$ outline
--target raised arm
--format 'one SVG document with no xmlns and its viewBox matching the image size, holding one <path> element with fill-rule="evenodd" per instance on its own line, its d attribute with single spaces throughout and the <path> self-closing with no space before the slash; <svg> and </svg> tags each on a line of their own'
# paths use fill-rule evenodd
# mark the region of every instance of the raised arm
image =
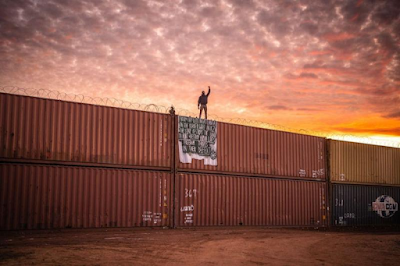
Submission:
<svg viewBox="0 0 400 266">
<path fill-rule="evenodd" d="M 208 91 L 207 96 L 209 96 L 211 91 L 210 86 L 208 86 L 209 90 Z"/>
</svg>

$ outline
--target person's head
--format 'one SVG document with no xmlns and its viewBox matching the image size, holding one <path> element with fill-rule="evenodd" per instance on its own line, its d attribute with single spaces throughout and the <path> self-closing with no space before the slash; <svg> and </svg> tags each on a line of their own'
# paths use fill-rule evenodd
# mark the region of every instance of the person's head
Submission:
<svg viewBox="0 0 400 266">
<path fill-rule="evenodd" d="M 202 91 L 202 95 L 205 95 L 205 91 Z"/>
</svg>

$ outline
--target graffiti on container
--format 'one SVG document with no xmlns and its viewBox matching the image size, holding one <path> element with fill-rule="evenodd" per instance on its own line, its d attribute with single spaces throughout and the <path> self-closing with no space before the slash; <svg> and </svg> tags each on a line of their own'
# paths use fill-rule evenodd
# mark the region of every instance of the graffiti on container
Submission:
<svg viewBox="0 0 400 266">
<path fill-rule="evenodd" d="M 299 172 L 300 177 L 305 177 L 306 175 L 306 170 L 302 169 L 300 169 Z"/>
<path fill-rule="evenodd" d="M 161 222 L 162 218 L 162 214 L 160 213 L 154 213 L 153 218 L 153 223 L 155 224 Z"/>
<path fill-rule="evenodd" d="M 345 225 L 348 223 L 343 219 L 345 218 L 341 216 L 340 218 L 339 216 L 339 219 L 338 224 L 341 225 Z"/>
<path fill-rule="evenodd" d="M 345 179 L 345 174 L 340 174 L 340 176 L 339 177 L 341 181 L 344 181 Z"/>
<path fill-rule="evenodd" d="M 317 170 L 312 170 L 312 176 L 313 178 L 317 178 L 323 176 L 324 174 L 324 169 L 321 169 Z"/>
<path fill-rule="evenodd" d="M 192 224 L 193 222 L 193 213 L 186 213 L 184 220 L 184 223 L 187 224 Z"/>
<path fill-rule="evenodd" d="M 162 213 L 154 213 L 150 211 L 144 211 L 142 215 L 142 218 L 144 222 L 152 222 L 152 220 L 154 224 L 161 222 L 162 218 Z"/>
<path fill-rule="evenodd" d="M 385 218 L 389 218 L 393 216 L 398 210 L 398 204 L 392 197 L 385 195 L 381 195 L 374 201 L 376 202 L 372 202 L 372 208 L 380 217 Z"/>
<path fill-rule="evenodd" d="M 344 218 L 347 219 L 345 218 L 350 219 L 355 219 L 356 217 L 355 213 L 344 213 Z"/>
<path fill-rule="evenodd" d="M 217 139 L 217 123 L 216 121 L 187 117 L 179 116 L 178 131 L 178 138 L 180 157 L 180 161 L 183 163 L 191 163 L 192 158 L 201 160 L 202 159 L 211 159 L 212 162 L 205 161 L 205 164 L 216 165 L 217 153 L 217 147 L 216 143 Z"/>
<path fill-rule="evenodd" d="M 196 197 L 197 189 L 189 189 L 185 188 L 185 198 L 186 198 L 190 197 L 188 198 L 194 197 L 194 198 Z"/>
<path fill-rule="evenodd" d="M 189 212 L 194 211 L 194 205 L 189 205 L 191 206 L 185 206 L 181 207 L 180 211 L 183 212 Z"/>
<path fill-rule="evenodd" d="M 142 215 L 143 220 L 144 222 L 151 221 L 153 216 L 152 212 L 150 211 L 144 211 Z"/>
</svg>

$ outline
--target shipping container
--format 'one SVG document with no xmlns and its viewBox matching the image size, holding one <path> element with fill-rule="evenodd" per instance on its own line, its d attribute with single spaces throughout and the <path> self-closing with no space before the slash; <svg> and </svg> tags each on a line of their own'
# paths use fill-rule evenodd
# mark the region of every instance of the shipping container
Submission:
<svg viewBox="0 0 400 266">
<path fill-rule="evenodd" d="M 179 173 L 176 179 L 175 199 L 176 209 L 175 215 L 177 227 L 204 226 L 286 226 L 311 227 L 322 227 L 327 226 L 326 209 L 326 182 L 282 179 L 231 176 L 225 175 L 199 174 Z"/>
<path fill-rule="evenodd" d="M 332 199 L 331 203 L 332 207 L 332 226 L 357 226 L 380 225 L 400 225 L 399 203 L 400 197 L 400 187 L 379 186 L 367 185 L 333 184 L 332 187 Z"/>
<path fill-rule="evenodd" d="M 289 177 L 324 180 L 326 176 L 326 141 L 324 138 L 299 134 L 239 125 L 220 122 L 217 122 L 217 166 L 205 165 L 203 161 L 194 159 L 191 163 L 181 163 L 179 160 L 179 153 L 176 153 L 176 159 L 179 163 L 178 168 L 183 171 L 232 174 L 236 173 L 268 176 L 273 177 Z M 178 126 L 178 117 L 176 123 Z"/>
<path fill-rule="evenodd" d="M 348 142 L 333 140 L 328 140 L 329 150 L 330 181 L 334 182 L 358 184 L 372 184 L 395 185 L 400 185 L 400 149 L 366 144 Z"/>
<path fill-rule="evenodd" d="M 0 159 L 32 160 L 74 162 L 93 164 L 113 164 L 141 168 L 170 169 L 171 165 L 172 143 L 172 121 L 171 115 L 140 111 L 47 99 L 38 98 L 0 93 Z"/>
<path fill-rule="evenodd" d="M 0 164 L 0 230 L 21 229 L 81 228 L 110 227 L 159 226 L 171 226 L 172 220 L 172 212 L 171 173 L 156 171 L 122 170 L 111 168 L 100 168 L 86 167 L 15 164 Z"/>
</svg>

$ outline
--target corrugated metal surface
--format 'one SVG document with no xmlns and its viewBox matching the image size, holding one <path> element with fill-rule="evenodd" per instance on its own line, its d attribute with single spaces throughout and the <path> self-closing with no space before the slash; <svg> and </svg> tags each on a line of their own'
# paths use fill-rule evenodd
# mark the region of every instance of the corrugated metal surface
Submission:
<svg viewBox="0 0 400 266">
<path fill-rule="evenodd" d="M 254 174 L 275 176 L 298 177 L 312 179 L 325 179 L 326 157 L 325 139 L 317 137 L 251 127 L 218 122 L 217 148 L 218 166 L 205 166 L 202 160 L 193 160 L 191 164 L 179 163 L 179 169 L 187 170 L 214 171 L 214 172 Z"/>
<path fill-rule="evenodd" d="M 171 174 L 163 172 L 126 170 L 94 168 L 49 166 L 12 164 L 0 164 L 0 229 L 29 229 L 109 227 L 158 226 L 171 226 L 172 212 L 171 185 Z"/>
<path fill-rule="evenodd" d="M 176 181 L 176 212 L 177 226 L 181 227 L 192 226 L 227 226 L 250 225 L 285 226 L 326 226 L 326 182 L 280 179 L 254 178 L 201 174 L 178 174 Z"/>
<path fill-rule="evenodd" d="M 166 168 L 171 167 L 171 158 L 172 120 L 170 115 L 76 103 L 7 94 L 0 93 L 0 158 L 53 160 L 92 163 L 101 163 Z"/>
<path fill-rule="evenodd" d="M 329 140 L 330 174 L 331 181 L 336 182 L 375 184 L 400 185 L 400 149 L 396 148 L 385 147 L 365 144 L 346 142 L 333 140 Z"/>
<path fill-rule="evenodd" d="M 375 186 L 363 185 L 333 184 L 332 191 L 332 225 L 339 226 L 350 226 L 373 225 L 400 225 L 400 216 L 398 206 L 400 199 L 400 187 Z"/>
</svg>

